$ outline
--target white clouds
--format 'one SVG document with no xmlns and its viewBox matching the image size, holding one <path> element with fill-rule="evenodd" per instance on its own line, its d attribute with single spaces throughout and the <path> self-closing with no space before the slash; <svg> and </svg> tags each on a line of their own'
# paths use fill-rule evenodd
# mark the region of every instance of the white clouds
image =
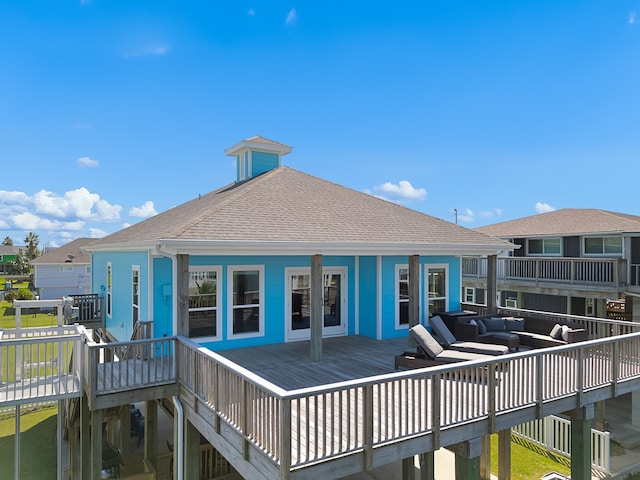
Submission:
<svg viewBox="0 0 640 480">
<path fill-rule="evenodd" d="M 414 188 L 408 180 L 400 180 L 397 185 L 390 182 L 386 182 L 379 186 L 373 187 L 373 194 L 380 198 L 402 204 L 415 200 L 424 200 L 428 194 L 425 188 Z M 368 191 L 365 193 L 372 193 Z"/>
<path fill-rule="evenodd" d="M 99 162 L 98 161 L 85 156 L 86 157 L 81 157 L 76 160 L 76 163 L 78 167 L 86 167 L 95 168 L 99 166 Z"/>
<path fill-rule="evenodd" d="M 296 10 L 292 8 L 288 13 L 285 22 L 286 25 L 292 25 L 296 23 L 297 19 L 297 14 Z"/>
<path fill-rule="evenodd" d="M 56 220 L 47 219 L 29 212 L 24 212 L 15 215 L 10 219 L 15 227 L 22 230 L 28 230 L 32 231 L 37 230 L 81 230 L 85 223 L 81 221 L 68 222 L 64 222 Z"/>
<path fill-rule="evenodd" d="M 535 207 L 534 206 L 536 213 L 545 213 L 549 212 L 557 210 L 556 209 L 556 208 L 546 203 L 540 202 L 536 202 Z"/>
<path fill-rule="evenodd" d="M 27 205 L 29 202 L 29 197 L 23 192 L 12 191 L 8 191 L 0 190 L 0 204 L 10 204 Z"/>
<path fill-rule="evenodd" d="M 107 231 L 97 228 L 90 228 L 88 229 L 89 233 L 89 238 L 101 238 L 107 235 Z"/>
<path fill-rule="evenodd" d="M 456 218 L 457 222 L 471 223 L 475 221 L 475 214 L 471 209 L 465 208 L 465 209 L 457 211 Z"/>
<path fill-rule="evenodd" d="M 118 205 L 111 205 L 107 201 L 100 199 L 100 195 L 89 192 L 84 186 L 78 189 L 69 191 L 62 196 L 53 193 L 45 190 L 35 193 L 32 199 L 32 203 L 37 213 L 58 218 L 68 218 L 77 217 L 84 220 L 106 221 L 107 222 L 119 220 L 122 207 Z"/>
<path fill-rule="evenodd" d="M 147 201 L 140 207 L 132 207 L 129 211 L 129 216 L 140 218 L 147 218 L 158 214 L 154 207 L 154 203 L 151 201 Z"/>
<path fill-rule="evenodd" d="M 635 12 L 630 12 L 628 18 L 628 23 L 632 25 L 634 25 L 636 22 L 636 12 L 634 11 Z"/>
</svg>

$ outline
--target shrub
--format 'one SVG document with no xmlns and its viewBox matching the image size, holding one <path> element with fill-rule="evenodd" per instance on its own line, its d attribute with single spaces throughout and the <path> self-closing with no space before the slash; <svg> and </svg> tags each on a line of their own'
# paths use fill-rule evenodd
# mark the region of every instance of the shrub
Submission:
<svg viewBox="0 0 640 480">
<path fill-rule="evenodd" d="M 30 300 L 34 298 L 34 293 L 30 290 L 26 288 L 22 288 L 18 289 L 12 289 L 5 293 L 5 300 L 12 303 L 15 299 L 22 300 Z"/>
</svg>

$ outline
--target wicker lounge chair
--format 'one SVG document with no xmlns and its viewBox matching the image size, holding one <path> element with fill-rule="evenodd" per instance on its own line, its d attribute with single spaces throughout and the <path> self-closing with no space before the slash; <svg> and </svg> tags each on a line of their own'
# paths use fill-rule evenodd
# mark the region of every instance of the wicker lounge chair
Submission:
<svg viewBox="0 0 640 480">
<path fill-rule="evenodd" d="M 500 355 L 508 353 L 509 349 L 507 346 L 494 344 L 466 341 L 459 341 L 450 331 L 439 315 L 429 318 L 429 322 L 435 334 L 437 339 L 445 349 L 462 351 L 463 352 L 476 353 L 490 355 Z"/>
</svg>

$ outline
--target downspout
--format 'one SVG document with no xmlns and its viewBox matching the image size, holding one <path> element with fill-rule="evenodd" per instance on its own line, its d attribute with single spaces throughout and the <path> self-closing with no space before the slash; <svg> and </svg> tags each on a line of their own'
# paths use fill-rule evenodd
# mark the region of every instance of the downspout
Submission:
<svg viewBox="0 0 640 480">
<path fill-rule="evenodd" d="M 156 245 L 156 252 L 161 256 L 167 257 L 171 260 L 172 264 L 172 316 L 171 335 L 174 335 L 177 330 L 177 322 L 178 310 L 176 290 L 177 286 L 177 259 L 176 255 L 163 250 L 160 245 Z"/>
<path fill-rule="evenodd" d="M 177 421 L 176 436 L 174 440 L 174 453 L 175 457 L 174 472 L 174 478 L 177 480 L 184 480 L 184 411 L 181 402 L 177 396 L 173 396 L 172 398 L 176 413 L 174 425 Z"/>
</svg>

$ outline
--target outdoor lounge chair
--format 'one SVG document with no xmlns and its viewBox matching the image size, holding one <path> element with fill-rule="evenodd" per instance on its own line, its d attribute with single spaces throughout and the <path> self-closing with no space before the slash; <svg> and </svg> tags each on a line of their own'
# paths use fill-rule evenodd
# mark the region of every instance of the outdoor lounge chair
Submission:
<svg viewBox="0 0 640 480">
<path fill-rule="evenodd" d="M 395 368 L 403 367 L 414 368 L 442 365 L 456 362 L 476 360 L 489 360 L 495 357 L 490 355 L 453 350 L 445 350 L 427 330 L 423 325 L 417 325 L 409 329 L 410 336 L 416 341 L 417 345 L 416 352 L 405 352 L 401 355 L 395 356 Z"/>
<path fill-rule="evenodd" d="M 450 331 L 440 316 L 434 316 L 428 320 L 438 340 L 445 349 L 454 350 L 465 352 L 492 355 L 501 355 L 509 352 L 509 348 L 504 345 L 491 344 L 485 343 L 466 341 L 459 341 Z"/>
</svg>

